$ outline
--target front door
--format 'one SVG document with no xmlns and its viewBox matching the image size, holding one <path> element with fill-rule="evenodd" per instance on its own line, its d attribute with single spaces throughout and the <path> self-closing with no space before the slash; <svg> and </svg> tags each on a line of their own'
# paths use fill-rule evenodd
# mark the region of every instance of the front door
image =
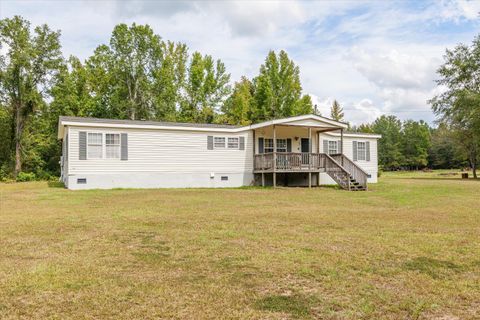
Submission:
<svg viewBox="0 0 480 320">
<path fill-rule="evenodd" d="M 309 139 L 307 138 L 301 138 L 301 146 L 302 160 L 302 164 L 308 164 L 309 162 Z"/>
</svg>

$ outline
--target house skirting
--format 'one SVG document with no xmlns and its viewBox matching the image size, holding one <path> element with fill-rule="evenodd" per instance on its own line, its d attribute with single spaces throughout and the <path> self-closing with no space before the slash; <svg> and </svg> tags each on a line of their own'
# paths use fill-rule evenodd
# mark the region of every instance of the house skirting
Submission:
<svg viewBox="0 0 480 320">
<path fill-rule="evenodd" d="M 168 173 L 146 172 L 129 172 L 127 173 L 104 173 L 76 174 L 68 175 L 66 183 L 67 188 L 72 190 L 93 189 L 132 188 L 212 188 L 248 186 L 253 184 L 253 173 L 249 172 L 237 173 L 222 172 L 204 173 Z"/>
</svg>

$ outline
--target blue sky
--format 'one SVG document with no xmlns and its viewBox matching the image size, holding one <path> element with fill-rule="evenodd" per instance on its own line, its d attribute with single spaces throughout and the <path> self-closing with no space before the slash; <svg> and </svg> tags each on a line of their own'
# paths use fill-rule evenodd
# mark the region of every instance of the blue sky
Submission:
<svg viewBox="0 0 480 320">
<path fill-rule="evenodd" d="M 337 99 L 344 108 L 346 120 L 356 124 L 372 121 L 381 114 L 393 114 L 403 119 L 422 119 L 433 123 L 434 117 L 426 101 L 442 89 L 435 86 L 436 72 L 446 48 L 452 48 L 459 43 L 470 43 L 479 32 L 480 1 L 334 1 L 172 1 L 17 1 L 1 0 L 0 5 L 0 17 L 21 15 L 35 24 L 47 23 L 54 29 L 62 29 L 62 42 L 64 54 L 87 58 L 99 44 L 107 43 L 114 25 L 122 22 L 148 24 L 165 39 L 186 42 L 191 51 L 198 50 L 224 61 L 235 82 L 243 75 L 255 76 L 268 51 L 285 49 L 300 67 L 303 87 L 326 116 L 333 99 Z"/>
</svg>

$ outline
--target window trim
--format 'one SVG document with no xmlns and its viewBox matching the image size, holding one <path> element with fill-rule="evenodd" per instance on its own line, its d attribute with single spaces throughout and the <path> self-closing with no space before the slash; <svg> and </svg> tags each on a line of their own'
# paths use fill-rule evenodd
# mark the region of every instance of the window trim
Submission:
<svg viewBox="0 0 480 320">
<path fill-rule="evenodd" d="M 85 131 L 87 136 L 86 147 L 86 160 L 99 160 L 120 161 L 121 159 L 121 132 L 117 131 Z M 89 157 L 88 148 L 89 150 L 89 144 L 88 137 L 89 133 L 101 134 L 102 136 L 102 154 L 101 158 L 93 158 Z M 106 135 L 108 134 L 114 134 L 119 135 L 119 157 L 117 158 L 107 158 L 106 155 Z M 83 131 L 85 130 L 80 130 Z"/>
<path fill-rule="evenodd" d="M 288 141 L 287 143 L 288 138 L 276 138 L 276 150 L 277 148 L 276 152 L 284 152 L 284 153 L 288 152 Z M 264 153 L 273 153 L 274 146 L 273 145 L 273 138 L 264 138 Z M 279 142 L 280 140 L 284 140 L 285 144 L 285 148 L 282 148 L 280 149 L 285 151 L 279 151 Z M 272 141 L 272 147 L 267 147 L 267 141 Z M 271 150 L 273 151 L 267 151 L 267 149 Z"/>
<path fill-rule="evenodd" d="M 327 140 L 327 154 L 331 155 L 334 154 L 338 154 L 339 152 L 338 144 L 339 146 L 339 144 L 337 140 Z M 330 147 L 331 144 L 335 144 L 335 148 L 334 149 Z M 333 150 L 334 150 L 334 152 L 330 152 Z"/>
<path fill-rule="evenodd" d="M 240 140 L 242 136 L 230 136 L 226 135 L 220 136 L 216 135 L 218 136 L 213 136 L 213 150 L 240 150 Z M 222 147 L 217 147 L 215 141 L 215 140 L 219 138 L 224 139 L 224 146 Z M 235 147 L 229 147 L 229 139 L 236 139 L 237 146 Z"/>
<path fill-rule="evenodd" d="M 227 137 L 226 140 L 226 145 L 227 149 L 235 150 L 239 150 L 240 148 L 240 137 L 234 136 L 232 137 Z M 236 139 L 236 147 L 230 147 L 230 139 Z"/>
<path fill-rule="evenodd" d="M 102 132 L 92 131 L 88 131 L 86 134 L 86 156 L 87 160 L 100 160 L 104 159 L 104 133 Z M 90 157 L 89 150 L 91 145 L 100 146 L 101 148 L 101 153 L 100 157 Z M 100 134 L 101 136 L 101 143 L 99 144 L 91 144 L 89 141 L 89 136 L 92 134 Z"/>
<path fill-rule="evenodd" d="M 121 134 L 119 133 L 114 133 L 106 132 L 108 133 L 104 133 L 104 137 L 105 146 L 104 144 L 105 152 L 105 159 L 109 160 L 114 159 L 121 159 Z M 118 148 L 118 157 L 108 157 L 107 154 L 107 146 L 117 146 Z M 118 137 L 118 144 L 107 144 L 107 135 L 117 135 Z"/>
<path fill-rule="evenodd" d="M 224 136 L 213 136 L 213 148 L 216 149 L 223 150 L 227 149 L 227 138 Z M 215 140 L 221 138 L 219 139 L 224 139 L 223 147 L 217 147 L 216 144 Z"/>
<path fill-rule="evenodd" d="M 366 158 L 367 149 L 366 142 L 364 141 L 357 141 L 357 161 L 367 161 Z M 361 154 L 360 145 L 363 145 L 363 149 Z M 360 156 L 362 153 L 363 159 Z"/>
</svg>

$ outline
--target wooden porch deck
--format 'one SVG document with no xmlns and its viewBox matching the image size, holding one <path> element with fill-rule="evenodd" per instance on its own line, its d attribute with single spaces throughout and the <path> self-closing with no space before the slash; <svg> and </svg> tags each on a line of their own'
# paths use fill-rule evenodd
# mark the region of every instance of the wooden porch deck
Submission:
<svg viewBox="0 0 480 320">
<path fill-rule="evenodd" d="M 351 160 L 343 154 L 330 155 L 323 153 L 305 153 L 283 152 L 272 152 L 254 155 L 254 173 L 262 173 L 262 184 L 264 184 L 263 174 L 268 173 L 273 173 L 274 187 L 276 184 L 276 173 L 309 173 L 309 186 L 311 186 L 311 174 L 316 173 L 325 172 L 344 189 L 351 190 L 367 190 L 367 184 L 368 174 Z"/>
</svg>

